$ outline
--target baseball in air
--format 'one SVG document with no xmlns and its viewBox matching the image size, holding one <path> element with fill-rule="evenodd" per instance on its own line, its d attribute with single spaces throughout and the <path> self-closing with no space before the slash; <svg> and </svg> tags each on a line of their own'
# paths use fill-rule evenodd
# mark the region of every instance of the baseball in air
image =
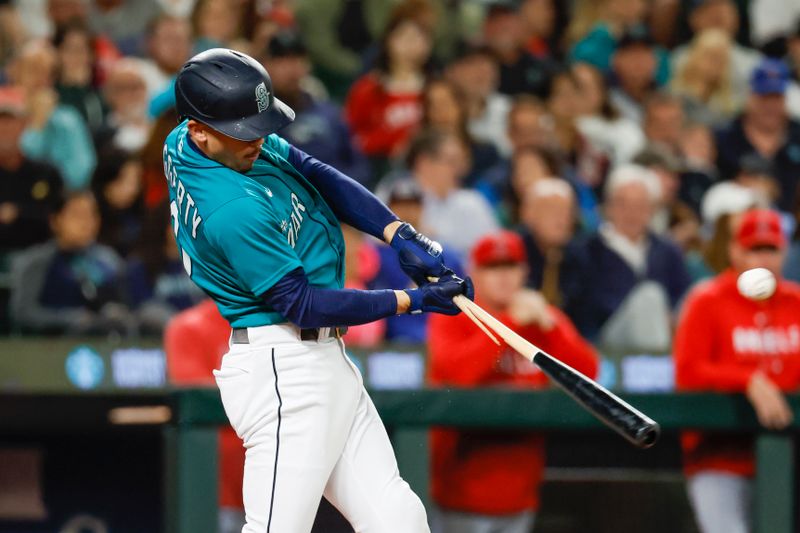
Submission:
<svg viewBox="0 0 800 533">
<path fill-rule="evenodd" d="M 774 294 L 776 287 L 776 278 L 767 268 L 755 268 L 741 273 L 738 278 L 737 283 L 737 287 L 740 294 L 749 299 L 758 301 L 767 299 Z"/>
</svg>

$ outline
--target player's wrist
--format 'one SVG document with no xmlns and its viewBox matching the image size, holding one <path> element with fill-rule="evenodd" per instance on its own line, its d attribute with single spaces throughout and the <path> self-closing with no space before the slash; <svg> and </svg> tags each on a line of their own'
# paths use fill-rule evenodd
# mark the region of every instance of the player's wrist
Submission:
<svg viewBox="0 0 800 533">
<path fill-rule="evenodd" d="M 403 314 L 409 312 L 412 308 L 412 299 L 409 290 L 395 290 L 394 292 L 397 299 L 397 309 L 396 314 Z"/>
<path fill-rule="evenodd" d="M 389 245 L 392 241 L 397 231 L 403 223 L 401 220 L 396 220 L 386 225 L 383 231 L 384 241 Z"/>
<path fill-rule="evenodd" d="M 418 288 L 413 289 L 406 289 L 403 291 L 409 299 L 409 304 L 406 312 L 411 314 L 415 314 L 423 312 L 424 300 L 424 294 L 422 290 Z"/>
</svg>

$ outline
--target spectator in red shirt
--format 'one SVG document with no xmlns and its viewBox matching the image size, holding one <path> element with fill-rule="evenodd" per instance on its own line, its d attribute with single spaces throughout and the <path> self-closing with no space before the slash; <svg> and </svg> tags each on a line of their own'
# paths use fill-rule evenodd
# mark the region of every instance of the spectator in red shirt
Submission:
<svg viewBox="0 0 800 533">
<path fill-rule="evenodd" d="M 227 321 L 222 317 L 213 301 L 209 299 L 175 316 L 167 326 L 164 339 L 169 379 L 172 384 L 180 386 L 214 386 L 213 370 L 219 367 L 222 356 L 227 352 L 231 329 Z M 245 521 L 242 491 L 243 473 L 245 454 L 242 442 L 231 427 L 227 426 L 219 431 L 219 524 L 218 533 L 240 533 Z"/>
<path fill-rule="evenodd" d="M 380 44 L 380 50 L 375 69 L 358 79 L 353 86 L 345 104 L 345 114 L 358 145 L 366 155 L 376 158 L 387 158 L 400 154 L 422 117 L 422 93 L 426 78 L 425 67 L 431 55 L 431 38 L 428 28 L 417 18 L 410 14 L 402 14 L 389 22 Z"/>
<path fill-rule="evenodd" d="M 530 532 L 539 503 L 538 489 L 542 479 L 545 459 L 544 436 L 525 432 L 458 431 L 447 429 L 434 429 L 431 434 L 432 458 L 432 498 L 441 509 L 442 533 L 525 533 Z M 563 361 L 590 376 L 596 375 L 598 363 L 594 350 L 578 333 L 567 317 L 554 307 L 547 304 L 539 292 L 523 288 L 528 274 L 523 241 L 517 234 L 504 231 L 486 236 L 477 243 L 471 252 L 472 275 L 476 285 L 476 301 L 510 328 L 548 352 L 564 356 Z M 430 317 L 429 328 L 430 382 L 435 385 L 461 387 L 500 385 L 537 389 L 546 386 L 548 380 L 535 366 L 507 346 L 498 347 L 464 315 Z"/>
<path fill-rule="evenodd" d="M 800 285 L 780 279 L 781 266 L 785 256 L 786 243 L 778 213 L 767 210 L 751 210 L 742 216 L 729 249 L 731 268 L 689 293 L 677 330 L 674 348 L 677 387 L 682 390 L 707 390 L 729 393 L 745 393 L 763 426 L 769 429 L 782 429 L 792 421 L 792 413 L 784 396 L 784 392 L 797 390 L 800 382 Z M 752 437 L 745 435 L 720 435 L 685 432 L 682 438 L 685 472 L 688 478 L 688 491 L 702 533 L 728 533 L 749 531 L 754 462 Z M 749 300 L 737 291 L 737 280 L 740 273 L 756 267 L 768 268 L 778 279 L 777 288 L 771 297 L 759 301 Z"/>
</svg>

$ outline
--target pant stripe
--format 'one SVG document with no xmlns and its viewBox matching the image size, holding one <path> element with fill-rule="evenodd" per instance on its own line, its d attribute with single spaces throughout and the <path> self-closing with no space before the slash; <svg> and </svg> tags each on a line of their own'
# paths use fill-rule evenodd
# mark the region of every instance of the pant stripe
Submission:
<svg viewBox="0 0 800 533">
<path fill-rule="evenodd" d="M 275 456 L 275 461 L 273 473 L 272 491 L 271 495 L 269 516 L 267 526 L 267 533 L 271 532 L 270 531 L 272 517 L 275 493 L 280 442 L 281 414 L 282 401 L 279 390 L 278 383 L 278 376 L 275 357 L 275 350 L 273 347 L 272 352 L 272 363 L 275 380 L 275 389 L 278 400 L 277 429 Z"/>
</svg>

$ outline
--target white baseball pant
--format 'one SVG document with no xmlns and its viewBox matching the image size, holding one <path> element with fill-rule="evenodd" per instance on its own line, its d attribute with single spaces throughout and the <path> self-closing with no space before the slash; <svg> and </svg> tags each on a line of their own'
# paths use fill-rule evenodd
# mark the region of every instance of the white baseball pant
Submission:
<svg viewBox="0 0 800 533">
<path fill-rule="evenodd" d="M 694 511 L 698 527 L 701 533 L 748 533 L 751 527 L 752 481 L 748 478 L 730 473 L 713 471 L 702 471 L 688 478 L 687 483 L 688 495 Z"/>
<path fill-rule="evenodd" d="M 425 510 L 420 500 L 400 476 L 389 438 L 373 404 L 364 388 L 360 373 L 345 354 L 342 341 L 331 338 L 321 341 L 301 341 L 296 327 L 286 324 L 248 328 L 249 344 L 232 344 L 219 369 L 214 372 L 227 416 L 246 448 L 243 495 L 246 517 L 243 533 L 307 533 L 311 530 L 321 496 L 325 496 L 345 517 L 357 533 L 429 533 Z"/>
</svg>

